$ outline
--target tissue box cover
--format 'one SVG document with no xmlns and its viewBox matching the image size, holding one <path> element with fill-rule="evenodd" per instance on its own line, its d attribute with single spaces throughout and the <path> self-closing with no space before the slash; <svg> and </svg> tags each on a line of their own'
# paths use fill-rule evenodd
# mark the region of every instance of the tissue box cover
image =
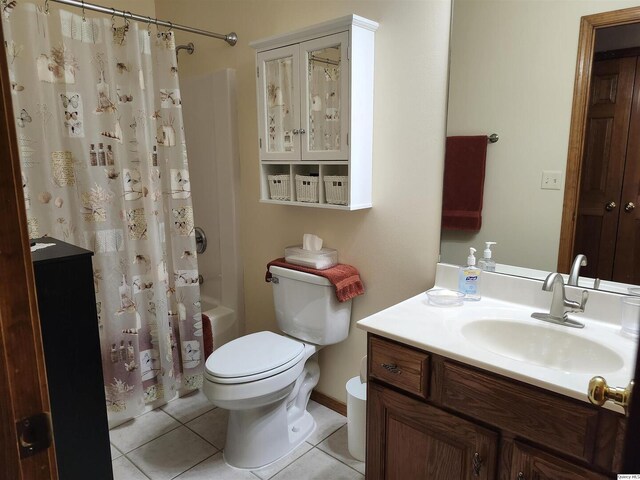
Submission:
<svg viewBox="0 0 640 480">
<path fill-rule="evenodd" d="M 306 267 L 322 270 L 332 267 L 338 263 L 338 255 L 337 250 L 328 248 L 323 248 L 317 251 L 304 250 L 300 244 L 296 246 L 290 246 L 285 248 L 285 260 L 290 263 Z"/>
</svg>

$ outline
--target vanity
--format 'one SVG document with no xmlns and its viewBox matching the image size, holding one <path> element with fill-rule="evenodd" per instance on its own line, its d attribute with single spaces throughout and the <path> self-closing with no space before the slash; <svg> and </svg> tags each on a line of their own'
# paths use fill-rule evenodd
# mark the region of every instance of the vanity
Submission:
<svg viewBox="0 0 640 480">
<path fill-rule="evenodd" d="M 466 302 L 460 307 L 440 307 L 431 305 L 423 293 L 357 322 L 358 327 L 368 331 L 367 479 L 435 479 L 566 480 L 614 478 L 620 468 L 626 422 L 623 408 L 608 401 L 601 408 L 590 404 L 587 397 L 588 381 L 595 375 L 604 375 L 611 385 L 627 385 L 633 376 L 637 341 L 621 335 L 618 323 L 620 295 L 593 291 L 584 313 L 570 316 L 586 325 L 582 330 L 531 319 L 531 312 L 549 312 L 551 293 L 541 291 L 541 281 L 483 272 L 483 299 L 478 302 Z M 435 287 L 456 289 L 457 267 L 439 263 Z M 582 290 L 567 286 L 567 297 L 578 298 Z"/>
</svg>

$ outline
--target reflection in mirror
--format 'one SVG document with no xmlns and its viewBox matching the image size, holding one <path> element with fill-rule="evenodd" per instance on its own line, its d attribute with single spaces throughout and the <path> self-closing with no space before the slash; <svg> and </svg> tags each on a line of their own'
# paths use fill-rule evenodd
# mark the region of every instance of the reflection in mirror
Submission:
<svg viewBox="0 0 640 480">
<path fill-rule="evenodd" d="M 567 160 L 580 22 L 582 16 L 635 6 L 638 2 L 624 1 L 563 2 L 456 0 L 454 7 L 451 46 L 451 63 L 447 136 L 475 135 L 499 132 L 501 140 L 487 149 L 487 155 L 481 229 L 475 232 L 448 230 L 442 232 L 441 261 L 456 264 L 464 263 L 470 245 L 482 252 L 485 241 L 497 241 L 492 258 L 499 264 L 516 266 L 517 274 L 541 277 L 557 269 Z M 586 253 L 591 266 L 598 266 L 601 258 L 596 248 Z M 617 50 L 623 46 L 600 41 L 602 50 Z M 603 281 L 600 288 L 618 289 L 616 285 Z M 593 272 L 583 267 L 582 276 Z M 587 286 L 593 287 L 593 278 Z"/>
</svg>

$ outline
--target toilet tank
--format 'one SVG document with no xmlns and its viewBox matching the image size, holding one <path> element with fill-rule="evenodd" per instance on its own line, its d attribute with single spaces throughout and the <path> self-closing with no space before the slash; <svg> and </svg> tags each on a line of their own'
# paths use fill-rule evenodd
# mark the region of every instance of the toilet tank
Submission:
<svg viewBox="0 0 640 480">
<path fill-rule="evenodd" d="M 279 328 L 285 333 L 298 339 L 318 345 L 327 345 L 341 342 L 348 336 L 352 301 L 338 302 L 335 291 L 335 287 L 324 277 L 280 267 L 271 266 L 272 284 L 276 316 Z"/>
</svg>

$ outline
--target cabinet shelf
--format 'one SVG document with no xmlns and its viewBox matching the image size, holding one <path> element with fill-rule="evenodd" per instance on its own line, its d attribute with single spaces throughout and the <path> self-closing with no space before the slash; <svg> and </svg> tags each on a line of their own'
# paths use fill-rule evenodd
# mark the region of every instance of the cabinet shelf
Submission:
<svg viewBox="0 0 640 480">
<path fill-rule="evenodd" d="M 261 182 L 260 202 L 267 203 L 352 210 L 372 207 L 371 183 L 372 179 L 374 34 L 378 23 L 354 15 L 350 15 L 291 33 L 249 43 L 256 50 L 260 172 Z M 325 187 L 325 177 L 333 177 L 329 185 Z"/>
</svg>

